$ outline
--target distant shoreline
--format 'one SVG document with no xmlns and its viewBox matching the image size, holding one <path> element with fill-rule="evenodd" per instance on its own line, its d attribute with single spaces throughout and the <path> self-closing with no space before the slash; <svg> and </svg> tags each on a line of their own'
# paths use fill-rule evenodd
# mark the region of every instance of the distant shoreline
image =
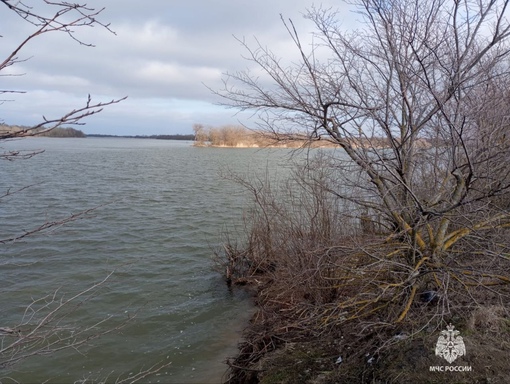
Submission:
<svg viewBox="0 0 510 384">
<path fill-rule="evenodd" d="M 17 137 L 21 138 L 36 137 L 67 138 L 84 138 L 88 137 L 109 138 L 125 138 L 148 139 L 171 140 L 195 141 L 195 134 L 181 134 L 137 135 L 121 135 L 99 134 L 87 134 L 82 131 L 81 130 L 69 127 L 42 128 L 35 128 L 28 126 L 16 125 L 0 124 L 0 138 L 5 137 Z"/>
<path fill-rule="evenodd" d="M 195 141 L 195 137 L 193 134 L 185 135 L 181 134 L 169 135 L 120 135 L 98 134 L 86 134 L 86 138 L 119 138 L 142 139 L 147 139 L 170 140 L 191 141 Z"/>
</svg>

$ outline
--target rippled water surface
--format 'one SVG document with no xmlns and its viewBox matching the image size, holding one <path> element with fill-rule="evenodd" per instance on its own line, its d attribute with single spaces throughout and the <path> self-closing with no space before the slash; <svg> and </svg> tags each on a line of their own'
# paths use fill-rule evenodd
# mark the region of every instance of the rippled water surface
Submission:
<svg viewBox="0 0 510 384">
<path fill-rule="evenodd" d="M 220 276 L 212 270 L 212 249 L 220 244 L 222 234 L 239 226 L 247 201 L 239 187 L 220 178 L 219 174 L 227 168 L 244 175 L 284 169 L 290 151 L 277 150 L 194 148 L 189 142 L 131 139 L 57 139 L 40 138 L 2 143 L 2 151 L 14 149 L 45 149 L 32 159 L 0 163 L 0 195 L 30 186 L 0 200 L 0 239 L 16 236 L 47 222 L 63 219 L 84 210 L 96 208 L 84 218 L 25 239 L 0 246 L 0 326 L 12 326 L 19 322 L 30 301 L 58 291 L 56 298 L 68 297 L 105 278 L 110 272 L 115 271 L 97 295 L 72 312 L 65 320 L 65 324 L 92 324 L 110 316 L 111 320 L 97 328 L 103 331 L 135 316 L 123 329 L 95 340 L 78 351 L 68 350 L 48 356 L 30 358 L 15 366 L 13 371 L 0 371 L 0 377 L 8 375 L 21 382 L 36 382 L 67 383 L 86 378 L 111 379 L 145 369 L 160 361 L 172 362 L 166 369 L 144 381 L 171 383 L 220 382 L 226 356 L 236 354 L 235 346 L 250 311 L 250 300 L 241 292 L 228 292 Z"/>
</svg>

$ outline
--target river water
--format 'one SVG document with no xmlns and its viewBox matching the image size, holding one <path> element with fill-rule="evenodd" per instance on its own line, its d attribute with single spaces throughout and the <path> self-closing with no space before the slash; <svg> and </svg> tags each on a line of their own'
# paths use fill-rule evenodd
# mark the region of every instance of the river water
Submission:
<svg viewBox="0 0 510 384">
<path fill-rule="evenodd" d="M 0 370 L 0 378 L 8 376 L 22 383 L 40 382 L 65 383 L 109 378 L 111 382 L 162 362 L 170 364 L 156 375 L 145 378 L 142 382 L 183 383 L 219 383 L 226 368 L 223 360 L 236 354 L 236 344 L 249 317 L 251 303 L 245 292 L 228 291 L 220 275 L 213 270 L 212 251 L 221 244 L 222 235 L 227 232 L 235 234 L 242 225 L 242 215 L 248 203 L 246 196 L 238 186 L 221 178 L 220 173 L 228 169 L 245 176 L 267 172 L 285 172 L 290 150 L 195 148 L 188 142 L 141 139 L 95 138 L 77 139 L 34 138 L 0 143 L 0 151 L 26 149 L 45 149 L 42 153 L 28 160 L 0 161 L 0 194 L 22 190 L 0 199 L 0 240 L 19 235 L 47 222 L 60 220 L 88 209 L 94 209 L 83 218 L 24 239 L 0 245 L 0 327 L 13 327 L 19 323 L 31 301 L 56 292 L 56 300 L 68 298 L 113 274 L 97 293 L 72 310 L 58 326 L 75 327 L 91 325 L 108 318 L 106 322 L 96 327 L 91 334 L 105 331 L 132 319 L 121 329 L 89 342 L 78 350 L 69 349 L 46 356 L 30 357 L 8 369 Z M 33 324 L 22 329 L 27 332 Z"/>
</svg>

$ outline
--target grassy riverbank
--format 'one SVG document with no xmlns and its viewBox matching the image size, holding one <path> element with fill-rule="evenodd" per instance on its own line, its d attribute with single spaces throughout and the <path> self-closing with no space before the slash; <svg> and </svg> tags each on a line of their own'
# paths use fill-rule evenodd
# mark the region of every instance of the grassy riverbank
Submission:
<svg viewBox="0 0 510 384">
<path fill-rule="evenodd" d="M 404 263 L 413 255 L 404 236 L 378 215 L 358 209 L 330 191 L 342 190 L 331 184 L 338 176 L 333 166 L 328 166 L 319 158 L 299 167 L 290 179 L 276 184 L 261 178 L 251 181 L 231 176 L 253 194 L 253 205 L 247 212 L 245 237 L 238 242 L 228 241 L 216 260 L 228 284 L 236 289 L 253 289 L 258 310 L 251 320 L 237 357 L 230 360 L 230 383 L 503 383 L 510 374 L 510 365 L 506 358 L 510 345 L 509 291 L 502 268 L 506 261 L 503 254 L 492 259 L 490 265 L 477 255 L 494 235 L 500 236 L 500 246 L 506 249 L 503 233 L 496 230 L 481 242 L 478 236 L 474 245 L 467 236 L 450 251 L 455 263 L 429 272 L 423 269 L 423 281 L 410 281 L 427 258 L 418 258 L 410 267 Z M 438 337 L 451 323 L 464 339 L 466 352 L 451 364 L 435 353 Z M 468 372 L 431 372 L 429 367 L 454 366 L 470 367 Z M 482 270 L 501 279 L 483 280 L 479 277 L 462 280 L 460 273 L 475 277 Z M 436 285 L 428 277 L 436 278 L 442 282 Z"/>
<path fill-rule="evenodd" d="M 252 193 L 254 205 L 247 213 L 245 238 L 237 244 L 230 243 L 221 259 L 227 282 L 255 286 L 259 312 L 238 358 L 233 364 L 233 382 L 326 382 L 359 383 L 508 382 L 510 362 L 505 361 L 509 349 L 510 267 L 510 138 L 508 65 L 510 30 L 506 1 L 464 2 L 349 0 L 360 20 L 351 28 L 344 23 L 344 12 L 313 6 L 305 15 L 314 30 L 313 38 L 290 19 L 282 17 L 283 28 L 295 45 L 293 54 L 266 46 L 266 42 L 241 40 L 250 64 L 247 70 L 228 73 L 220 94 L 226 105 L 258 116 L 257 128 L 276 141 L 301 139 L 308 143 L 327 141 L 339 149 L 316 160 L 310 157 L 283 186 L 260 180 L 235 179 Z M 470 367 L 461 375 L 429 371 L 438 367 Z M 263 364 L 270 351 L 281 354 L 274 364 Z"/>
<path fill-rule="evenodd" d="M 258 319 L 263 308 L 253 319 L 237 357 L 231 360 L 231 375 L 228 383 L 257 383 L 268 384 L 285 383 L 289 384 L 298 383 L 328 384 L 343 383 L 473 383 L 506 383 L 510 374 L 507 356 L 510 345 L 509 321 L 501 307 L 485 307 L 471 313 L 468 319 L 457 319 L 458 328 L 463 336 L 467 351 L 465 356 L 450 364 L 433 353 L 440 331 L 433 326 L 417 332 L 411 327 L 398 327 L 375 331 L 363 339 L 356 334 L 359 330 L 356 326 L 348 325 L 341 326 L 337 331 L 322 335 L 311 335 L 306 330 L 287 332 L 285 325 L 287 321 L 283 319 L 279 328 Z M 440 366 L 462 367 L 466 372 L 443 372 L 430 370 Z"/>
</svg>

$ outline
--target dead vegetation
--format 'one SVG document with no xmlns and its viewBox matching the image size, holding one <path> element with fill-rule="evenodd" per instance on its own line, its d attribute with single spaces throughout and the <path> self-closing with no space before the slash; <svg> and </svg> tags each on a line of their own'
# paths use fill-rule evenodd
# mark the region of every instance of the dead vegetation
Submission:
<svg viewBox="0 0 510 384">
<path fill-rule="evenodd" d="M 419 249 L 404 231 L 392 231 L 391 223 L 330 193 L 338 176 L 338 169 L 325 164 L 332 159 L 324 154 L 297 167 L 291 178 L 278 184 L 272 184 L 264 177 L 250 182 L 231 174 L 232 179 L 250 191 L 253 198 L 253 205 L 246 214 L 246 239 L 237 241 L 229 240 L 217 255 L 217 262 L 229 285 L 247 287 L 254 290 L 258 309 L 246 334 L 238 356 L 230 362 L 230 383 L 312 382 L 320 376 L 320 382 L 387 382 L 404 383 L 413 378 L 409 357 L 414 353 L 421 364 L 421 378 L 429 377 L 428 366 L 440 364 L 433 351 L 439 330 L 451 322 L 469 335 L 473 344 L 481 343 L 487 332 L 503 332 L 502 339 L 509 340 L 508 315 L 505 306 L 509 304 L 508 273 L 508 240 L 506 232 L 497 228 L 482 236 L 476 231 L 462 237 L 445 252 L 440 263 L 431 261 L 429 257 L 419 255 Z M 310 358 L 284 352 L 292 345 L 301 350 L 303 342 L 315 357 Z M 368 381 L 385 376 L 386 370 L 395 376 L 389 381 Z M 404 374 L 392 364 L 395 360 L 410 371 Z M 334 362 L 340 355 L 345 360 L 341 370 Z M 480 363 L 490 357 L 477 354 Z M 289 367 L 302 359 L 299 369 Z M 504 351 L 502 344 L 490 353 Z M 267 377 L 286 377 L 272 381 Z"/>
<path fill-rule="evenodd" d="M 285 148 L 299 148 L 310 145 L 308 137 L 302 135 L 282 136 L 276 137 L 272 134 L 268 134 L 264 131 L 249 129 L 243 126 L 223 125 L 225 126 L 206 126 L 202 124 L 194 124 L 193 128 L 195 139 L 194 147 L 227 147 L 250 148 L 266 148 L 270 147 Z M 334 144 L 326 141 L 312 143 L 312 147 L 334 147 Z"/>
<path fill-rule="evenodd" d="M 509 0 L 416 1 L 412 0 L 355 0 L 351 2 L 361 20 L 356 30 L 346 30 L 339 21 L 344 18 L 330 9 L 313 8 L 305 15 L 316 31 L 312 39 L 299 34 L 292 20 L 281 19 L 297 52 L 295 58 L 282 58 L 259 41 L 240 40 L 250 64 L 258 68 L 256 77 L 251 69 L 227 74 L 224 89 L 218 92 L 227 106 L 258 112 L 263 130 L 277 139 L 305 137 L 310 144 L 326 140 L 338 149 L 298 169 L 295 177 L 283 188 L 238 180 L 252 192 L 255 204 L 245 242 L 238 247 L 226 247 L 225 266 L 232 282 L 250 282 L 257 287 L 259 310 L 253 330 L 234 365 L 244 368 L 233 371 L 232 383 L 261 378 L 250 370 L 263 352 L 300 338 L 320 340 L 344 336 L 352 350 L 345 352 L 345 366 L 359 366 L 365 355 L 386 357 L 374 366 L 390 372 L 393 356 L 400 356 L 399 335 L 406 335 L 405 340 L 425 339 L 451 322 L 462 332 L 468 329 L 469 319 L 477 313 L 494 312 L 493 319 L 508 319 L 493 308 L 507 308 L 509 299 L 510 157 L 509 129 L 510 49 Z M 340 382 L 413 382 L 413 371 L 383 377 L 369 367 L 366 372 L 357 370 Z M 409 345 L 410 362 L 426 355 Z M 484 336 L 477 332 L 472 340 L 483 340 Z M 412 367 L 406 362 L 397 363 L 406 368 Z"/>
</svg>

